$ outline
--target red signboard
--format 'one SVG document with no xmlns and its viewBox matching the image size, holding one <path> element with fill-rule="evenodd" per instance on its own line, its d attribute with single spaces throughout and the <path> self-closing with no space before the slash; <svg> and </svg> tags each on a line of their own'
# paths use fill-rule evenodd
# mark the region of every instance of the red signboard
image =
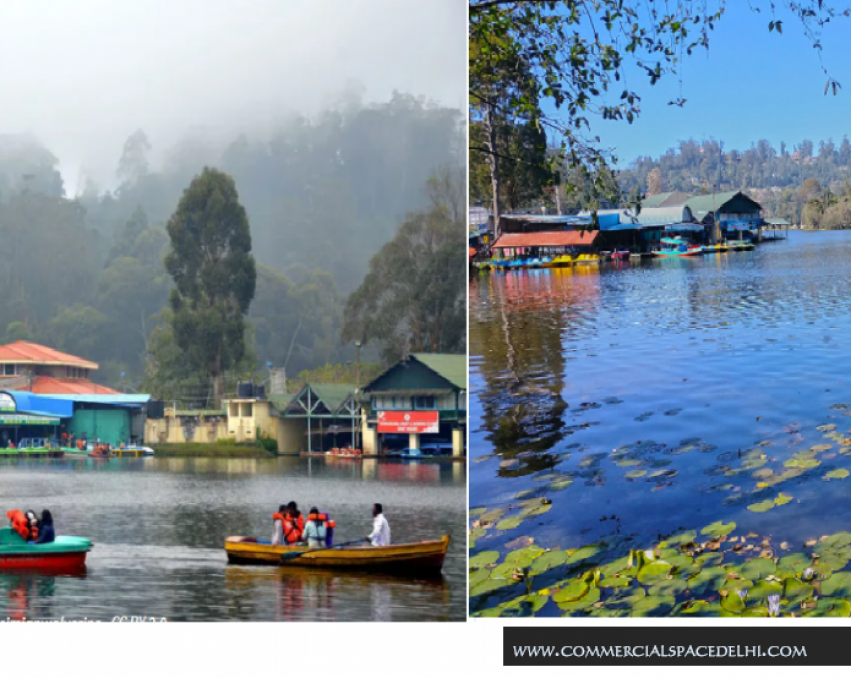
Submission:
<svg viewBox="0 0 851 678">
<path fill-rule="evenodd" d="M 379 411 L 377 417 L 377 429 L 379 433 L 439 433 L 439 413 L 435 411 Z"/>
</svg>

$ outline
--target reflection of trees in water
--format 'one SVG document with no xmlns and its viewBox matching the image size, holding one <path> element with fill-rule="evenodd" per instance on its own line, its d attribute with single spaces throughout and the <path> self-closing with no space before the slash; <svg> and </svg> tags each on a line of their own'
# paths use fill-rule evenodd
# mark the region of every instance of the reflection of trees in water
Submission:
<svg viewBox="0 0 851 678">
<path fill-rule="evenodd" d="M 551 449 L 565 434 L 562 416 L 567 405 L 561 395 L 564 386 L 566 363 L 563 336 L 571 331 L 574 324 L 583 322 L 589 308 L 599 296 L 599 281 L 589 277 L 581 286 L 573 283 L 574 276 L 566 274 L 570 269 L 553 269 L 548 271 L 519 272 L 482 278 L 471 282 L 471 321 L 470 328 L 472 352 L 478 356 L 479 370 L 487 386 L 478 395 L 484 410 L 484 426 L 497 453 L 509 456 L 525 450 L 541 452 Z"/>
</svg>

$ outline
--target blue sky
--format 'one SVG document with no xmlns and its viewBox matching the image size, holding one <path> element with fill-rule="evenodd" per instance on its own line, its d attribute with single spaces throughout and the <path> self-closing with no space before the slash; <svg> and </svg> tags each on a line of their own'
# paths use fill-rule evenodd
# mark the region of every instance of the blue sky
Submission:
<svg viewBox="0 0 851 678">
<path fill-rule="evenodd" d="M 768 32 L 769 15 L 752 13 L 743 0 L 728 3 L 728 10 L 711 35 L 709 51 L 698 50 L 682 64 L 682 96 L 688 100 L 684 107 L 668 106 L 667 102 L 678 97 L 681 91 L 678 76 L 670 76 L 654 86 L 637 72 L 630 75 L 630 84 L 642 97 L 640 118 L 635 123 L 600 121 L 592 127 L 605 147 L 613 147 L 622 168 L 641 154 L 657 157 L 680 140 L 715 138 L 724 142 L 725 150 L 746 148 L 759 139 L 766 138 L 778 149 L 782 140 L 791 148 L 805 138 L 814 142 L 831 137 L 837 143 L 851 132 L 851 18 L 837 19 L 824 30 L 822 59 L 829 72 L 843 87 L 836 96 L 823 94 L 826 81 L 817 54 L 798 23 L 785 17 L 783 35 Z"/>
</svg>

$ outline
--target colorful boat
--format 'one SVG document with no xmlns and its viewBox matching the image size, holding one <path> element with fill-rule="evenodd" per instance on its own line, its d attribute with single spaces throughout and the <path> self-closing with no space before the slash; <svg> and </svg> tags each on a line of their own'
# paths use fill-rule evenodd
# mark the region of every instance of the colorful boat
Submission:
<svg viewBox="0 0 851 678">
<path fill-rule="evenodd" d="M 68 536 L 58 536 L 53 542 L 42 544 L 32 544 L 27 542 L 15 531 L 10 527 L 2 527 L 0 531 L 0 570 L 21 569 L 60 571 L 75 571 L 84 568 L 87 553 L 93 548 L 93 543 L 87 538 Z"/>
<path fill-rule="evenodd" d="M 703 246 L 703 250 L 704 254 L 712 254 L 716 253 L 727 252 L 729 248 L 726 242 L 724 243 L 720 243 L 713 245 L 707 245 Z"/>
<path fill-rule="evenodd" d="M 729 241 L 728 244 L 729 248 L 738 251 L 752 250 L 756 247 L 751 241 L 745 240 L 737 240 L 735 241 Z"/>
<path fill-rule="evenodd" d="M 598 264 L 602 259 L 601 255 L 595 254 L 580 254 L 574 259 L 573 263 L 576 265 L 591 264 Z"/>
<path fill-rule="evenodd" d="M 572 255 L 568 254 L 556 255 L 558 256 L 553 257 L 549 267 L 563 267 L 572 266 L 574 262 Z"/>
<path fill-rule="evenodd" d="M 661 238 L 662 249 L 653 250 L 654 256 L 667 258 L 674 257 L 682 257 L 699 255 L 703 253 L 703 247 L 698 245 L 692 245 L 682 238 Z"/>
<path fill-rule="evenodd" d="M 225 548 L 229 563 L 235 564 L 332 568 L 391 571 L 402 573 L 413 573 L 425 571 L 439 571 L 442 567 L 451 538 L 446 534 L 441 540 L 398 544 L 388 546 L 374 547 L 367 545 L 357 545 L 312 549 L 302 546 L 271 545 L 250 537 L 231 536 L 226 539 Z M 288 553 L 301 555 L 284 558 Z"/>
</svg>

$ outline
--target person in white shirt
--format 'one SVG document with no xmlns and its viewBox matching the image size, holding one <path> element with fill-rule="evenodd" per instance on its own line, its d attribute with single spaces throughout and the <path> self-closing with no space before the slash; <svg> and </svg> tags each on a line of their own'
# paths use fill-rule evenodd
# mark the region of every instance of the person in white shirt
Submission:
<svg viewBox="0 0 851 678">
<path fill-rule="evenodd" d="M 367 537 L 372 546 L 386 546 L 391 544 L 391 534 L 389 524 L 383 514 L 383 506 L 379 503 L 373 504 L 372 513 L 374 519 L 372 532 Z"/>
</svg>

